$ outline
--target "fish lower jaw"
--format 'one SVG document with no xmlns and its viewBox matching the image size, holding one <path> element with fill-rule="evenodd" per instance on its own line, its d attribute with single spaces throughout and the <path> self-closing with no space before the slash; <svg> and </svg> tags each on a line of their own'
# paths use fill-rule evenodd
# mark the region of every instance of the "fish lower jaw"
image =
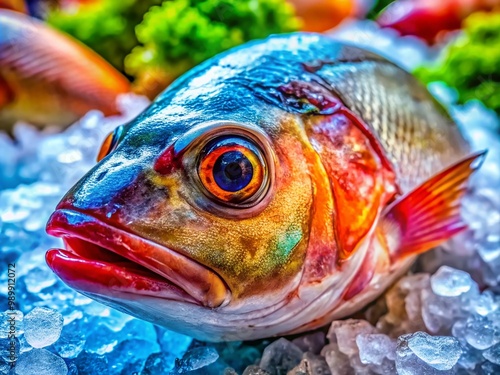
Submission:
<svg viewBox="0 0 500 375">
<path fill-rule="evenodd" d="M 47 252 L 46 259 L 49 266 L 66 284 L 80 291 L 107 296 L 124 293 L 129 298 L 134 294 L 184 302 L 214 309 L 229 302 L 230 293 L 223 281 L 212 271 L 187 257 L 172 250 L 112 226 L 84 213 L 66 209 L 55 211 L 47 225 L 47 232 L 64 240 L 66 249 L 52 249 Z"/>
<path fill-rule="evenodd" d="M 89 293 L 101 295 L 108 295 L 125 294 L 131 299 L 133 295 L 146 296 L 200 305 L 200 303 L 193 298 L 182 289 L 159 275 L 146 268 L 124 258 L 120 259 L 117 257 L 114 262 L 109 260 L 109 255 L 102 249 L 102 258 L 87 258 L 75 251 L 75 239 L 65 238 L 66 249 L 50 249 L 45 256 L 49 266 L 67 285 L 83 293 Z M 82 247 L 85 243 L 95 251 L 96 245 L 82 241 Z"/>
</svg>

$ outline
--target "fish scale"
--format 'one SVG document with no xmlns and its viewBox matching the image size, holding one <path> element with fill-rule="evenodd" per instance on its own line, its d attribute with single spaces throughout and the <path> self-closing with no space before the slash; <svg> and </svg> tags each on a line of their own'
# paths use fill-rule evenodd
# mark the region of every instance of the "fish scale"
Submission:
<svg viewBox="0 0 500 375">
<path fill-rule="evenodd" d="M 400 185 L 403 191 L 408 191 L 444 167 L 464 156 L 467 152 L 467 145 L 456 126 L 444 111 L 413 77 L 394 65 L 378 61 L 364 61 L 335 65 L 326 65 L 316 72 L 332 86 L 336 94 L 375 131 L 383 145 L 388 152 L 398 172 Z"/>
</svg>

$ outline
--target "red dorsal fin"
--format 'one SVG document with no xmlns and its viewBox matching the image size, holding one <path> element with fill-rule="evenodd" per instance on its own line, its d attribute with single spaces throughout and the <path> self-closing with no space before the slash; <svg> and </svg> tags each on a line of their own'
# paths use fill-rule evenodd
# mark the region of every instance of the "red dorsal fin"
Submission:
<svg viewBox="0 0 500 375">
<path fill-rule="evenodd" d="M 470 176 L 481 164 L 487 152 L 483 151 L 471 155 L 434 176 L 406 195 L 396 201 L 388 207 L 381 223 L 382 229 L 386 236 L 390 249 L 391 257 L 393 261 L 403 257 L 424 252 L 440 244 L 455 234 L 466 228 L 466 224 L 462 219 L 460 213 L 460 202 L 466 191 L 467 182 Z"/>
</svg>

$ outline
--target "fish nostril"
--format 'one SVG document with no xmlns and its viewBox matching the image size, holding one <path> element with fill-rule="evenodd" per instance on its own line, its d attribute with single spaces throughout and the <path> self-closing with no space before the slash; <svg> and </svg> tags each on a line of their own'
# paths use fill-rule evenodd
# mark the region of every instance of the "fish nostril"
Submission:
<svg viewBox="0 0 500 375">
<path fill-rule="evenodd" d="M 96 183 L 97 182 L 101 181 L 106 175 L 108 172 L 109 171 L 105 170 L 101 172 L 96 176 L 95 181 L 96 179 Z"/>
</svg>

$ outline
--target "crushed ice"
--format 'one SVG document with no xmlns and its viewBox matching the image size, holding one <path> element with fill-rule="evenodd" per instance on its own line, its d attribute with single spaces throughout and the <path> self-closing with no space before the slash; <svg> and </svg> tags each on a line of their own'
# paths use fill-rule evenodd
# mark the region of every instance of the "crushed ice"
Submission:
<svg viewBox="0 0 500 375">
<path fill-rule="evenodd" d="M 463 214 L 471 228 L 439 248 L 419 258 L 414 273 L 404 277 L 364 313 L 364 319 L 351 319 L 333 322 L 327 334 L 321 331 L 305 334 L 293 339 L 264 340 L 256 343 L 206 344 L 135 319 L 92 301 L 68 288 L 50 272 L 44 261 L 46 248 L 61 246 L 60 241 L 44 234 L 45 222 L 62 195 L 93 165 L 101 141 L 110 130 L 138 114 L 148 103 L 142 97 L 124 96 L 120 100 L 125 116 L 106 118 L 94 110 L 61 134 L 51 131 L 40 132 L 27 124 L 18 124 L 15 129 L 17 145 L 0 133 L 0 306 L 7 306 L 7 263 L 17 264 L 16 294 L 19 311 L 13 312 L 16 320 L 16 375 L 134 374 L 155 375 L 172 373 L 207 374 L 349 374 L 445 374 L 500 373 L 500 124 L 495 114 L 474 101 L 462 106 L 452 105 L 457 95 L 443 84 L 435 83 L 430 86 L 431 91 L 448 106 L 475 150 L 489 149 L 488 156 L 479 173 L 474 176 L 471 192 L 463 204 Z M 390 31 L 381 32 L 370 22 L 352 24 L 340 30 L 337 37 L 362 43 L 385 53 L 410 68 L 432 56 L 433 52 L 426 49 L 415 39 L 398 38 Z M 0 374 L 12 374 L 8 350 L 8 314 L 0 312 Z"/>
</svg>

